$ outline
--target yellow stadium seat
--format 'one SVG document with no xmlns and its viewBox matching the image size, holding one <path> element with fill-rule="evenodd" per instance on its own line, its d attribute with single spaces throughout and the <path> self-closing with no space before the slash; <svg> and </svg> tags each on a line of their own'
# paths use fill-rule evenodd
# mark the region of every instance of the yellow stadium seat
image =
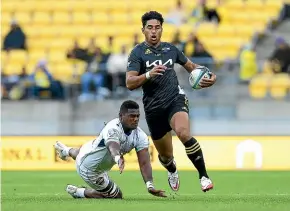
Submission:
<svg viewBox="0 0 290 211">
<path fill-rule="evenodd" d="M 36 24 L 51 24 L 52 20 L 52 17 L 50 13 L 48 12 L 35 12 L 33 15 L 33 23 Z"/>
<path fill-rule="evenodd" d="M 54 12 L 58 13 L 59 12 L 63 12 L 65 13 L 71 10 L 71 6 L 70 1 L 59 1 L 55 0 L 57 1 L 52 1 L 48 2 L 53 6 L 50 7 L 52 7 Z"/>
<path fill-rule="evenodd" d="M 180 37 L 182 40 L 186 40 L 187 39 L 189 34 L 193 32 L 195 32 L 195 31 L 194 27 L 190 24 L 184 24 L 182 25 L 177 28 L 176 28 L 175 32 L 176 31 L 178 30 L 180 33 Z"/>
<path fill-rule="evenodd" d="M 270 78 L 268 76 L 264 75 L 257 75 L 256 77 L 251 80 L 249 86 L 249 90 L 250 96 L 257 99 L 261 99 L 266 97 L 267 95 L 268 88 L 270 80 Z"/>
<path fill-rule="evenodd" d="M 27 27 L 25 29 L 26 34 L 30 41 L 31 39 L 32 41 L 32 38 L 36 38 L 40 37 L 41 33 L 42 33 L 42 29 L 44 29 L 44 27 L 40 26 L 42 27 L 40 27 L 36 25 L 37 26 L 33 25 L 35 26 Z M 29 40 L 28 43 L 29 47 L 32 47 L 30 46 L 30 42 Z"/>
<path fill-rule="evenodd" d="M 9 57 L 9 53 L 5 52 L 7 51 L 2 51 L 1 54 L 1 67 L 5 67 L 8 62 L 9 62 L 8 57 Z"/>
<path fill-rule="evenodd" d="M 254 28 L 250 25 L 238 25 L 240 26 L 236 26 L 235 29 L 237 33 L 238 36 L 241 37 L 245 38 L 249 38 L 253 36 L 255 31 L 254 32 Z"/>
<path fill-rule="evenodd" d="M 35 28 L 40 30 L 40 31 L 38 35 L 38 38 L 45 39 L 57 39 L 60 37 L 58 36 L 60 33 L 54 25 L 49 25 L 51 26 L 42 27 L 44 26 L 37 27 Z"/>
<path fill-rule="evenodd" d="M 31 20 L 31 15 L 30 13 L 18 12 L 14 14 L 13 18 L 21 25 L 28 25 L 30 24 L 32 19 Z"/>
<path fill-rule="evenodd" d="M 109 23 L 112 24 L 117 24 L 115 25 L 121 24 L 119 25 L 124 25 L 128 24 L 129 20 L 129 16 L 125 13 L 123 14 L 114 14 L 110 15 L 109 19 Z"/>
<path fill-rule="evenodd" d="M 217 30 L 217 34 L 218 36 L 229 37 L 235 37 L 236 33 L 236 28 L 232 25 L 226 24 L 222 24 L 218 26 Z"/>
<path fill-rule="evenodd" d="M 245 6 L 246 8 L 251 10 L 253 11 L 257 11 L 257 10 L 261 11 L 261 8 L 262 10 L 265 6 L 263 2 L 261 1 L 257 1 L 253 0 L 255 1 L 251 0 L 253 1 L 245 1 Z"/>
<path fill-rule="evenodd" d="M 46 48 L 50 45 L 50 41 L 52 40 L 48 39 L 36 39 L 30 38 L 32 39 L 28 39 L 28 46 L 33 49 L 48 49 Z"/>
<path fill-rule="evenodd" d="M 107 13 L 103 12 L 95 12 L 92 14 L 92 18 L 93 24 L 100 25 L 101 25 L 101 26 L 109 23 L 109 15 Z"/>
<path fill-rule="evenodd" d="M 74 12 L 72 16 L 72 20 L 73 24 L 85 24 L 89 25 L 90 24 L 92 19 L 91 20 L 91 15 L 87 12 Z"/>
<path fill-rule="evenodd" d="M 128 2 L 120 1 L 116 0 L 118 1 L 112 1 L 108 2 L 109 7 L 108 8 L 111 14 L 112 13 L 126 14 L 129 8 L 129 4 Z"/>
<path fill-rule="evenodd" d="M 15 13 L 23 12 L 26 13 L 30 13 L 34 11 L 35 11 L 35 2 L 37 1 L 31 0 L 27 1 L 23 1 L 17 2 L 14 3 L 16 4 L 14 9 Z"/>
<path fill-rule="evenodd" d="M 270 94 L 273 98 L 278 99 L 284 99 L 288 93 L 289 92 L 290 84 L 290 79 L 288 74 L 278 73 L 280 74 L 275 74 L 272 79 L 270 85 Z"/>
<path fill-rule="evenodd" d="M 71 23 L 72 17 L 71 19 L 71 14 L 67 12 L 54 12 L 53 15 L 53 23 L 56 24 L 67 24 Z"/>
<path fill-rule="evenodd" d="M 144 13 L 145 12 L 135 11 L 134 10 L 130 13 L 129 18 L 129 23 L 135 24 L 139 24 L 140 28 L 142 27 L 142 23 L 141 18 Z"/>
<path fill-rule="evenodd" d="M 88 12 L 92 10 L 93 10 L 93 9 L 90 3 L 89 3 L 85 1 L 72 1 L 74 2 L 70 2 L 71 10 L 75 12 Z"/>
<path fill-rule="evenodd" d="M 12 18 L 12 14 L 9 12 L 2 12 L 1 17 L 1 27 L 10 25 Z"/>
<path fill-rule="evenodd" d="M 34 4 L 34 11 L 43 12 L 50 12 L 54 11 L 54 7 L 50 6 L 48 6 L 48 3 L 44 1 L 34 1 L 33 6 Z M 54 5 L 55 2 L 49 2 L 49 5 Z"/>
<path fill-rule="evenodd" d="M 92 9 L 92 13 L 104 13 L 108 12 L 108 8 L 111 6 L 107 3 L 109 2 L 103 1 L 91 1 L 87 4 L 90 4 L 93 10 Z"/>
<path fill-rule="evenodd" d="M 207 23 L 203 23 L 199 25 L 197 32 L 197 36 L 205 37 L 208 36 L 214 36 L 216 34 L 217 30 L 216 26 L 215 24 Z"/>
<path fill-rule="evenodd" d="M 49 62 L 52 63 L 60 63 L 66 61 L 67 57 L 66 59 L 66 52 L 58 51 L 54 51 L 53 54 L 51 50 L 49 54 L 49 55 L 48 59 L 49 57 Z"/>
<path fill-rule="evenodd" d="M 21 64 L 23 65 L 28 59 L 28 55 L 26 51 L 22 50 L 13 50 L 9 52 L 8 59 L 10 64 L 13 63 Z"/>
<path fill-rule="evenodd" d="M 42 49 L 38 50 L 33 50 L 29 51 L 29 55 L 28 57 L 30 65 L 31 63 L 35 65 L 37 64 L 37 62 L 43 59 L 47 59 L 46 60 L 48 59 L 48 55 L 47 52 Z"/>
<path fill-rule="evenodd" d="M 17 75 L 21 74 L 22 70 L 22 68 L 24 64 L 16 63 L 12 63 L 14 62 L 10 63 L 8 64 L 10 65 L 6 65 L 4 69 L 3 67 L 3 73 L 9 75 Z"/>
<path fill-rule="evenodd" d="M 10 1 L 3 1 L 5 2 L 1 2 L 1 9 L 2 11 L 0 12 L 8 12 L 10 13 L 14 12 L 17 6 L 15 3 L 16 2 Z"/>
</svg>

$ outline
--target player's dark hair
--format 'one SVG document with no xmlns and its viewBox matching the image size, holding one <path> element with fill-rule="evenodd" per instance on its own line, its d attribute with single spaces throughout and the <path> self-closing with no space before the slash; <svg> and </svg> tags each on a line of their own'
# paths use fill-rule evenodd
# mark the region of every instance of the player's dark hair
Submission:
<svg viewBox="0 0 290 211">
<path fill-rule="evenodd" d="M 144 28 L 147 22 L 148 21 L 154 19 L 158 20 L 162 26 L 164 21 L 164 20 L 161 14 L 155 11 L 148 11 L 150 12 L 146 12 L 142 17 L 142 24 Z"/>
<path fill-rule="evenodd" d="M 121 106 L 120 109 L 120 114 L 124 114 L 124 113 L 128 112 L 128 109 L 139 109 L 139 107 L 138 103 L 135 103 L 137 102 L 130 100 L 126 100 L 128 101 L 124 101 Z"/>
</svg>

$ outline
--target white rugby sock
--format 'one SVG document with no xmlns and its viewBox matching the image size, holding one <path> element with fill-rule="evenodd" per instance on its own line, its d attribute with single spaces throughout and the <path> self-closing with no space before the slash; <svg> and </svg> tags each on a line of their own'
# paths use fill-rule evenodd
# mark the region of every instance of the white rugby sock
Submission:
<svg viewBox="0 0 290 211">
<path fill-rule="evenodd" d="M 76 196 L 81 198 L 85 198 L 85 193 L 84 195 L 85 189 L 86 188 L 77 188 L 77 190 L 75 194 Z"/>
<path fill-rule="evenodd" d="M 73 148 L 71 147 L 65 147 L 63 151 L 65 156 L 71 156 L 69 154 L 69 150 Z"/>
</svg>

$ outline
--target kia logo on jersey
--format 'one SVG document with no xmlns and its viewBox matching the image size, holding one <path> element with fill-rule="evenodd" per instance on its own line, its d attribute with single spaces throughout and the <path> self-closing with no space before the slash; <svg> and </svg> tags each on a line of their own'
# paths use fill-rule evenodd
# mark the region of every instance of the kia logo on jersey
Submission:
<svg viewBox="0 0 290 211">
<path fill-rule="evenodd" d="M 163 64 L 162 60 L 155 60 L 155 61 L 151 63 L 148 61 L 146 61 L 146 66 L 147 68 L 154 67 L 159 65 L 163 65 L 166 66 L 167 64 L 172 65 L 173 65 L 173 61 L 174 60 L 170 59 L 168 60 L 164 63 Z"/>
</svg>

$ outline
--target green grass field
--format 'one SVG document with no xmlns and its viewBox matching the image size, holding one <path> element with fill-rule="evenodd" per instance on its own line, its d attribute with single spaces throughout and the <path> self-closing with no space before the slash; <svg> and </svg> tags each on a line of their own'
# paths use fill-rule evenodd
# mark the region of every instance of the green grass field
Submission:
<svg viewBox="0 0 290 211">
<path fill-rule="evenodd" d="M 79 210 L 86 211 L 90 210 L 99 211 L 127 211 L 131 210 L 146 211 L 150 210 L 165 211 L 185 211 L 189 210 L 216 211 L 218 210 L 223 211 L 231 210 L 238 211 L 290 211 L 290 172 L 261 172 L 257 171 L 253 172 L 244 171 L 236 172 L 217 171 L 209 172 L 215 184 L 215 189 L 207 193 L 201 192 L 196 173 L 187 171 L 180 172 L 181 186 L 178 194 L 174 194 L 169 191 L 169 187 L 167 183 L 167 173 L 164 171 L 154 171 L 155 186 L 166 190 L 169 198 L 157 198 L 148 194 L 139 172 L 135 171 L 126 171 L 121 175 L 117 172 L 111 172 L 111 176 L 116 183 L 121 187 L 124 195 L 124 200 L 116 200 L 72 199 L 64 190 L 67 183 L 85 185 L 75 172 L 3 172 L 2 174 L 2 210 L 7 211 L 53 211 L 51 210 L 66 211 Z"/>
</svg>

